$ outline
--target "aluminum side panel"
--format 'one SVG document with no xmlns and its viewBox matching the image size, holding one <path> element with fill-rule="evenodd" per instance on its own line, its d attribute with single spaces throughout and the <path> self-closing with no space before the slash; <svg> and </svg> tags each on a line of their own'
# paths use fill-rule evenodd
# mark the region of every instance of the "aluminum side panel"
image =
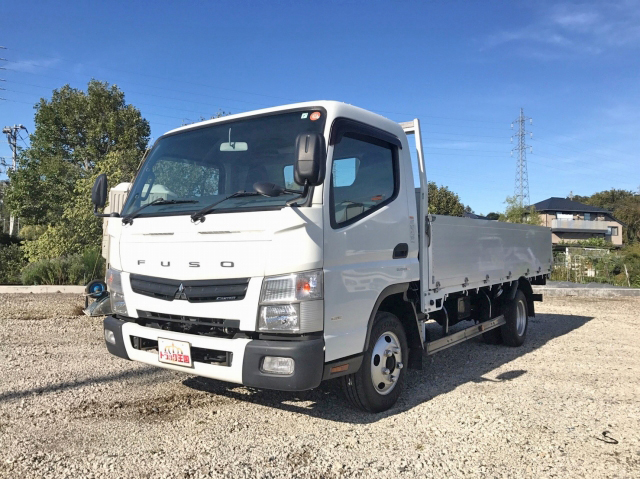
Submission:
<svg viewBox="0 0 640 479">
<path fill-rule="evenodd" d="M 432 251 L 431 278 L 429 278 L 429 290 L 455 288 L 462 290 L 465 283 L 471 286 L 481 284 L 489 278 L 487 284 L 516 279 L 520 276 L 532 276 L 551 272 L 552 263 L 551 230 L 545 227 L 436 215 L 431 227 L 432 237 L 431 245 Z"/>
</svg>

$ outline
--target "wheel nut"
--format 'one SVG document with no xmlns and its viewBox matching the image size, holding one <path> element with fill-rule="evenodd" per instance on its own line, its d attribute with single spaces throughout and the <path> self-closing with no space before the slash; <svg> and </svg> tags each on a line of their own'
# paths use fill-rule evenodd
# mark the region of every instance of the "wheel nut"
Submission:
<svg viewBox="0 0 640 479">
<path fill-rule="evenodd" d="M 394 376 L 390 376 L 389 379 L 391 383 L 392 381 L 392 383 L 396 381 L 396 377 Z"/>
<path fill-rule="evenodd" d="M 389 349 L 388 349 L 384 351 L 384 355 L 385 357 L 389 357 L 393 355 L 393 352 Z"/>
<path fill-rule="evenodd" d="M 390 370 L 389 369 L 385 367 L 386 368 L 382 368 L 382 373 L 386 375 L 390 374 Z"/>
<path fill-rule="evenodd" d="M 396 365 L 397 370 L 398 369 L 402 369 L 403 368 L 403 364 L 402 362 L 398 362 Z"/>
</svg>

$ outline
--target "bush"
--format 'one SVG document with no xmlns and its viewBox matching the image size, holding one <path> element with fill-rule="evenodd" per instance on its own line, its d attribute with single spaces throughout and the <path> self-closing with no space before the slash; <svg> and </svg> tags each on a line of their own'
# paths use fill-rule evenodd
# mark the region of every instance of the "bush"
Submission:
<svg viewBox="0 0 640 479">
<path fill-rule="evenodd" d="M 22 238 L 18 238 L 14 236 L 10 236 L 9 234 L 5 233 L 0 233 L 0 245 L 6 245 L 4 246 L 15 244 L 19 244 Z"/>
<path fill-rule="evenodd" d="M 66 284 L 83 285 L 94 279 L 99 279 L 104 277 L 105 271 L 105 263 L 98 249 L 89 249 L 82 253 L 58 258 L 48 259 L 44 259 L 28 264 L 22 271 L 22 283 L 26 285 L 62 285 Z"/>
<path fill-rule="evenodd" d="M 0 243 L 0 284 L 21 284 L 21 277 L 20 273 L 26 263 L 26 259 L 18 243 L 4 245 Z"/>
</svg>

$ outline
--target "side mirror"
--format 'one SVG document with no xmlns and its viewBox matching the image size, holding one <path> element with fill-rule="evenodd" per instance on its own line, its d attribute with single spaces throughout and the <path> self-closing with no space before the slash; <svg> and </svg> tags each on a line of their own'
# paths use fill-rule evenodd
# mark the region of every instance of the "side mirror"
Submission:
<svg viewBox="0 0 640 479">
<path fill-rule="evenodd" d="M 107 197 L 107 178 L 106 174 L 100 174 L 96 179 L 93 187 L 91 196 L 94 207 L 94 211 L 97 211 L 98 208 L 102 208 L 105 206 Z"/>
<path fill-rule="evenodd" d="M 321 184 L 324 180 L 326 165 L 326 153 L 324 137 L 318 133 L 302 133 L 296 138 L 295 153 L 294 180 L 298 185 L 305 186 L 315 186 Z"/>
</svg>

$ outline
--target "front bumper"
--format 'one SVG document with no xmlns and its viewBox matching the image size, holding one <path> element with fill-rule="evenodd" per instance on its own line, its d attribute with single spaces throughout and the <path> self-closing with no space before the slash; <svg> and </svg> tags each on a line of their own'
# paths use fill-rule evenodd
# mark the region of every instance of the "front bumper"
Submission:
<svg viewBox="0 0 640 479">
<path fill-rule="evenodd" d="M 125 321 L 109 316 L 104 321 L 104 328 L 114 332 L 116 345 L 106 342 L 107 349 L 110 353 L 119 357 L 165 368 L 252 387 L 289 391 L 299 391 L 312 389 L 318 386 L 322 380 L 324 364 L 324 338 L 286 341 L 217 338 L 205 336 L 180 333 L 145 327 L 129 321 Z M 202 350 L 224 351 L 232 354 L 231 365 L 222 365 L 193 361 L 193 369 L 160 362 L 156 351 L 147 351 L 134 348 L 132 338 L 143 338 L 148 340 L 157 341 L 158 337 L 189 342 L 192 347 Z M 291 357 L 295 362 L 294 372 L 290 375 L 278 375 L 261 372 L 260 367 L 265 356 Z"/>
</svg>

